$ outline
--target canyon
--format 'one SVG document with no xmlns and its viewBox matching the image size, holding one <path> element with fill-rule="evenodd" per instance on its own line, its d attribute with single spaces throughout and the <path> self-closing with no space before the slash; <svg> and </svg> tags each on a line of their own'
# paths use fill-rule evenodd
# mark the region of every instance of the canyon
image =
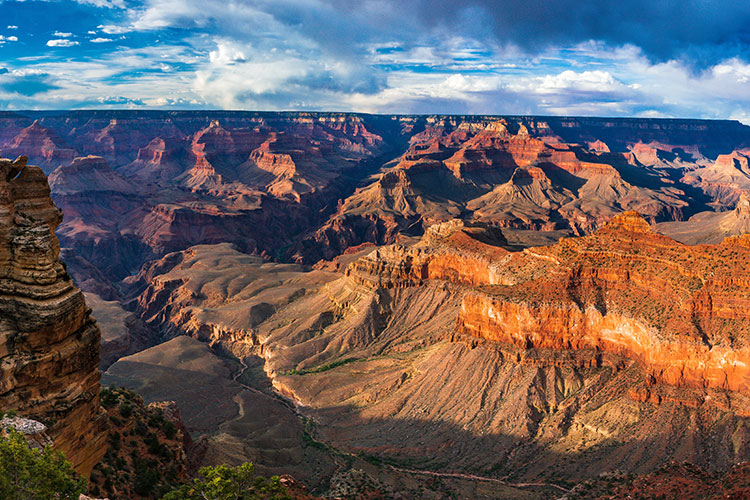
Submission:
<svg viewBox="0 0 750 500">
<path fill-rule="evenodd" d="M 40 169 L 5 160 L 9 186 L 33 174 L 37 191 L 22 207 L 43 214 L 45 250 L 9 261 L 8 278 L 75 299 L 75 309 L 76 352 L 89 352 L 75 384 L 88 386 L 88 410 L 99 404 L 91 394 L 99 362 L 104 385 L 126 386 L 142 395 L 146 403 L 174 399 L 205 464 L 253 462 L 263 474 L 291 474 L 319 496 L 332 497 L 351 490 L 410 498 L 552 498 L 576 492 L 576 484 L 600 485 L 604 474 L 659 474 L 675 460 L 715 492 L 720 476 L 750 457 L 750 379 L 748 335 L 750 192 L 750 127 L 730 121 L 489 116 L 386 116 L 337 113 L 73 111 L 65 112 L 6 112 L 0 115 L 0 156 L 27 154 Z M 93 310 L 93 322 L 68 272 Z M 27 224 L 17 216 L 7 227 Z"/>
<path fill-rule="evenodd" d="M 138 271 L 144 263 L 195 244 L 231 242 L 246 252 L 264 255 L 278 261 L 314 264 L 321 259 L 330 260 L 361 243 L 390 244 L 405 236 L 420 236 L 428 226 L 455 218 L 486 221 L 532 233 L 584 234 L 598 228 L 619 211 L 637 210 L 652 222 L 683 221 L 699 213 L 734 209 L 742 192 L 750 188 L 745 160 L 750 141 L 750 127 L 729 121 L 460 116 L 388 116 L 334 113 L 99 111 L 4 112 L 0 118 L 0 154 L 9 158 L 23 153 L 51 176 L 53 198 L 66 215 L 58 233 L 63 249 L 71 249 L 70 273 L 83 288 L 111 300 L 120 298 L 112 284 Z"/>
</svg>

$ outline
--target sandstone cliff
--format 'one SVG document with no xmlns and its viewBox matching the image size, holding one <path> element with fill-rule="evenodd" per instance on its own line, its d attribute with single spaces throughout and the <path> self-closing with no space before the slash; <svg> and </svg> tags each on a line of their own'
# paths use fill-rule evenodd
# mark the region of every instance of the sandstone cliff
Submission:
<svg viewBox="0 0 750 500">
<path fill-rule="evenodd" d="M 639 361 L 654 380 L 680 386 L 722 388 L 750 395 L 750 372 L 744 360 L 750 355 L 750 321 L 747 306 L 750 295 L 747 263 L 750 256 L 746 237 L 728 239 L 719 245 L 688 247 L 652 231 L 648 223 L 633 212 L 616 217 L 600 231 L 582 238 L 564 239 L 556 245 L 511 253 L 477 240 L 467 240 L 457 228 L 437 246 L 430 236 L 414 247 L 386 247 L 352 263 L 346 273 L 358 282 L 371 287 L 410 286 L 433 278 L 473 287 L 464 295 L 458 322 L 458 332 L 520 347 L 607 352 Z"/>
<path fill-rule="evenodd" d="M 100 417 L 98 371 L 100 333 L 85 304 L 83 294 L 75 286 L 58 259 L 59 247 L 54 231 L 61 222 L 61 213 L 52 202 L 46 177 L 40 168 L 26 165 L 25 156 L 15 161 L 0 159 L 0 284 L 3 299 L 0 303 L 0 409 L 15 409 L 48 425 L 48 432 L 58 449 L 63 451 L 79 472 L 87 474 L 103 455 L 106 436 Z"/>
</svg>

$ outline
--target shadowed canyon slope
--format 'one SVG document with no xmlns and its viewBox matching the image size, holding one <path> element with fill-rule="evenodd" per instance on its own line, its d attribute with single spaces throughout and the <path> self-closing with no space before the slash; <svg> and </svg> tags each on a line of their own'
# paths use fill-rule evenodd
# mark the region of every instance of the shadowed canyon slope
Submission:
<svg viewBox="0 0 750 500">
<path fill-rule="evenodd" d="M 54 232 L 61 220 L 61 213 L 52 202 L 46 178 L 40 168 L 26 165 L 26 158 L 22 157 L 15 161 L 0 158 L 0 284 L 2 291 L 0 325 L 0 410 L 14 410 L 48 424 L 48 433 L 57 448 L 63 451 L 79 472 L 87 475 L 105 453 L 106 431 L 99 406 L 99 374 L 97 368 L 99 360 L 100 333 L 86 306 L 82 292 L 76 288 L 58 259 L 59 247 Z"/>
</svg>

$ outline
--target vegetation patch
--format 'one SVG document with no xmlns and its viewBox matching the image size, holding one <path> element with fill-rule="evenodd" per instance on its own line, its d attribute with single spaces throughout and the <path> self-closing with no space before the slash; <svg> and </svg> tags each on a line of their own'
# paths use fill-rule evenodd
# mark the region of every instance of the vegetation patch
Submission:
<svg viewBox="0 0 750 500">
<path fill-rule="evenodd" d="M 293 369 L 282 373 L 282 375 L 302 375 L 325 372 L 344 365 L 361 360 L 358 358 L 347 358 L 339 360 L 333 362 L 309 368 L 299 369 L 301 370 Z"/>
</svg>

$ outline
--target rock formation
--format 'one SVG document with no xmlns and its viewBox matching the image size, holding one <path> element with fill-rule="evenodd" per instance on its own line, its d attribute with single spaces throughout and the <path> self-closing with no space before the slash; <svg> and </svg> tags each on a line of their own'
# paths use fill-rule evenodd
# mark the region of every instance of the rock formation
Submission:
<svg viewBox="0 0 750 500">
<path fill-rule="evenodd" d="M 67 113 L 9 112 L 0 116 L 0 151 L 6 155 L 27 154 L 48 173 L 59 168 L 53 179 L 53 199 L 67 214 L 59 233 L 62 244 L 78 257 L 70 262 L 70 273 L 88 291 L 105 290 L 150 260 L 198 244 L 230 241 L 246 251 L 309 264 L 341 255 L 350 247 L 366 243 L 382 245 L 421 235 L 428 226 L 457 218 L 482 221 L 528 232 L 563 232 L 575 236 L 593 231 L 619 212 L 636 209 L 651 221 L 679 221 L 703 210 L 733 208 L 741 191 L 749 188 L 742 167 L 750 140 L 750 129 L 737 122 L 678 120 L 456 116 L 384 116 L 330 113 L 76 111 Z M 98 268 L 103 278 L 96 278 L 90 267 Z"/>
<path fill-rule="evenodd" d="M 0 370 L 2 374 L 0 386 L 0 409 L 14 409 L 49 426 L 48 432 L 58 449 L 62 450 L 80 473 L 87 474 L 103 455 L 106 436 L 100 416 L 98 372 L 100 332 L 85 303 L 83 295 L 75 286 L 59 260 L 59 245 L 54 233 L 62 218 L 61 212 L 52 203 L 46 177 L 40 168 L 26 165 L 26 157 L 15 160 L 0 159 L 0 284 L 3 299 L 0 303 Z"/>
<path fill-rule="evenodd" d="M 634 477 L 623 473 L 604 474 L 599 478 L 579 484 L 568 494 L 557 500 L 623 500 L 632 499 L 636 495 L 641 498 L 678 498 L 682 500 L 708 500 L 743 499 L 750 498 L 750 463 L 744 462 L 734 466 L 723 475 L 709 472 L 689 463 L 675 463 L 648 474 Z"/>
<path fill-rule="evenodd" d="M 589 236 L 563 239 L 559 244 L 522 250 L 511 247 L 498 226 L 455 219 L 429 228 L 418 243 L 359 249 L 345 273 L 305 272 L 302 267 L 266 263 L 239 253 L 227 245 L 199 246 L 169 255 L 145 268 L 132 285 L 139 292 L 134 313 L 166 337 L 186 334 L 242 358 L 257 374 L 261 368 L 274 388 L 315 424 L 312 438 L 349 453 L 449 473 L 461 471 L 525 482 L 591 479 L 606 471 L 650 472 L 674 460 L 689 461 L 720 472 L 750 457 L 750 407 L 742 359 L 746 359 L 747 287 L 745 274 L 748 249 L 743 237 L 716 245 L 689 247 L 655 233 L 644 219 L 630 212 Z M 112 365 L 107 376 L 114 382 L 157 392 L 166 386 L 195 399 L 192 386 L 162 372 L 167 355 L 188 364 L 188 338 L 180 337 Z M 301 479 L 316 467 L 298 462 Z"/>
<path fill-rule="evenodd" d="M 648 146 L 636 145 L 633 153 L 604 151 L 601 141 L 592 143 L 591 148 L 563 142 L 557 137 L 534 136 L 522 122 L 513 134 L 505 125 L 492 122 L 484 126 L 462 122 L 454 128 L 445 125 L 433 127 L 411 137 L 409 149 L 387 167 L 373 183 L 358 190 L 342 202 L 326 224 L 302 242 L 301 259 L 320 256 L 329 259 L 341 252 L 343 244 L 356 245 L 368 240 L 377 244 L 393 243 L 399 234 L 417 235 L 431 225 L 457 217 L 490 222 L 507 227 L 538 231 L 565 230 L 572 234 L 585 234 L 599 227 L 617 213 L 636 209 L 651 220 L 680 220 L 695 201 L 676 189 L 667 169 L 675 166 L 671 163 L 658 164 L 659 170 L 645 171 L 636 158 Z M 317 253 L 309 252 L 308 247 L 319 248 Z M 649 165 L 662 161 L 655 156 Z"/>
<path fill-rule="evenodd" d="M 35 420 L 19 417 L 3 417 L 0 421 L 0 436 L 4 436 L 13 431 L 17 432 L 23 435 L 27 442 L 30 448 L 42 450 L 47 446 L 54 444 L 47 434 L 47 426 Z"/>
<path fill-rule="evenodd" d="M 0 148 L 3 155 L 8 156 L 22 155 L 23 154 L 30 156 L 32 160 L 38 162 L 46 167 L 54 167 L 58 163 L 71 161 L 75 155 L 75 151 L 71 148 L 67 147 L 62 140 L 51 130 L 42 126 L 37 119 L 32 124 L 25 128 L 4 147 Z"/>
<path fill-rule="evenodd" d="M 180 413 L 173 402 L 163 402 L 146 405 L 139 395 L 121 388 L 102 389 L 101 404 L 105 408 L 109 433 L 106 456 L 92 471 L 87 491 L 91 496 L 138 500 L 149 500 L 160 496 L 188 480 L 188 455 L 192 441 L 180 417 Z"/>
<path fill-rule="evenodd" d="M 729 236 L 738 236 L 750 232 L 750 198 L 747 192 L 740 191 L 737 202 L 733 210 L 715 212 L 709 211 L 698 213 L 686 221 L 660 223 L 656 225 L 657 231 L 683 243 L 692 245 L 699 244 L 715 244 L 719 243 Z"/>
<path fill-rule="evenodd" d="M 435 278 L 474 287 L 464 295 L 458 321 L 458 332 L 527 349 L 576 350 L 622 356 L 639 362 L 653 381 L 679 386 L 724 389 L 750 396 L 750 370 L 744 361 L 750 354 L 750 335 L 747 302 L 750 298 L 750 271 L 746 264 L 750 256 L 747 237 L 729 238 L 719 245 L 690 247 L 653 232 L 647 221 L 631 211 L 616 217 L 602 229 L 586 237 L 561 240 L 557 245 L 512 253 L 477 240 L 468 240 L 457 227 L 437 244 L 429 231 L 421 243 L 409 248 L 396 246 L 380 249 L 352 264 L 346 273 L 358 282 L 372 287 L 413 286 Z"/>
<path fill-rule="evenodd" d="M 88 192 L 93 193 L 103 192 L 108 193 L 123 193 L 127 194 L 136 192 L 137 188 L 111 169 L 104 158 L 96 156 L 77 157 L 69 164 L 60 166 L 49 175 L 49 183 L 52 190 L 59 195 L 70 195 Z"/>
</svg>

